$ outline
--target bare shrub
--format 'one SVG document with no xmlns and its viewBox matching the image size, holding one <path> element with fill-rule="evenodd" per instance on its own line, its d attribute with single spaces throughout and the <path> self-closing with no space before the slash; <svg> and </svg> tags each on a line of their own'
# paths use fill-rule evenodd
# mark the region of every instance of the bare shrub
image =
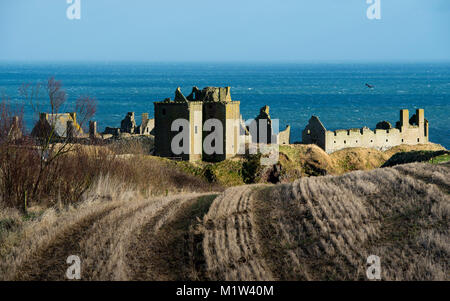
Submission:
<svg viewBox="0 0 450 301">
<path fill-rule="evenodd" d="M 66 154 L 70 153 L 73 147 L 67 134 L 65 138 L 56 136 L 56 122 L 49 122 L 49 128 L 43 128 L 38 131 L 39 135 L 34 139 L 27 137 L 23 139 L 2 139 L 0 163 L 1 169 L 2 201 L 10 206 L 19 207 L 25 213 L 27 209 L 27 203 L 41 201 L 43 197 L 56 199 L 54 192 L 58 191 L 60 198 L 62 193 L 65 202 L 77 200 L 84 191 L 90 180 L 87 176 L 81 177 L 76 172 L 81 170 L 80 166 L 74 169 L 74 163 L 82 164 L 81 160 L 88 160 L 85 155 L 78 154 L 73 161 L 67 160 Z M 50 78 L 47 83 L 46 90 L 51 114 L 57 114 L 67 99 L 67 96 L 60 81 Z M 79 111 L 80 126 L 95 114 L 95 98 L 83 97 L 77 100 L 76 107 Z M 39 113 L 40 85 L 23 85 L 20 91 L 22 95 L 35 111 L 35 113 Z M 7 106 L 2 105 L 0 108 L 1 124 L 7 126 L 11 116 Z"/>
</svg>

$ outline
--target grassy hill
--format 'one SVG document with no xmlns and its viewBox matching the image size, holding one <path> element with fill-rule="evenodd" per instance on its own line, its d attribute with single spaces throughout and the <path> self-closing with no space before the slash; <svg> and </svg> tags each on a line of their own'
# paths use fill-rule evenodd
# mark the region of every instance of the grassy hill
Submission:
<svg viewBox="0 0 450 301">
<path fill-rule="evenodd" d="M 85 195 L 85 201 L 75 207 L 59 210 L 52 208 L 31 219 L 25 219 L 12 210 L 0 210 L 0 280 L 63 280 L 68 266 L 65 260 L 70 255 L 79 255 L 82 263 L 82 279 L 87 280 L 364 280 L 368 255 L 375 254 L 381 258 L 381 277 L 385 280 L 449 280 L 449 268 L 450 164 L 411 163 L 390 168 L 351 172 L 344 175 L 317 177 L 304 177 L 292 183 L 273 185 L 267 184 L 236 186 L 221 192 L 187 193 L 156 197 L 150 197 L 117 184 L 106 178 Z"/>
<path fill-rule="evenodd" d="M 322 149 L 315 145 L 301 145 L 303 144 L 284 146 L 280 146 L 280 162 L 284 170 L 283 182 L 289 182 L 295 180 L 301 176 L 320 175 L 328 174 L 337 175 L 356 170 L 371 170 L 382 166 L 393 156 L 400 153 L 406 153 L 414 151 L 441 151 L 446 149 L 440 145 L 429 143 L 430 144 L 412 145 L 402 145 L 394 147 L 386 151 L 380 151 L 375 149 L 365 148 L 348 148 L 329 154 L 325 153 Z M 417 161 L 405 160 L 401 163 L 410 163 Z"/>
<path fill-rule="evenodd" d="M 260 251 L 274 279 L 287 280 L 364 280 L 366 268 L 365 260 L 370 254 L 378 255 L 381 259 L 382 271 L 382 280 L 449 280 L 448 259 L 450 254 L 449 217 L 450 212 L 449 179 L 450 165 L 434 165 L 413 163 L 392 168 L 378 169 L 367 172 L 359 171 L 340 176 L 315 177 L 303 178 L 291 184 L 280 185 L 263 189 L 256 193 L 254 199 L 254 224 L 258 231 Z"/>
<path fill-rule="evenodd" d="M 338 175 L 357 170 L 370 170 L 384 166 L 391 166 L 389 162 L 393 160 L 398 164 L 427 161 L 439 156 L 436 162 L 450 161 L 449 156 L 442 156 L 446 150 L 440 145 L 431 143 L 411 146 L 405 145 L 397 146 L 386 151 L 382 151 L 366 148 L 349 148 L 328 154 L 316 145 L 306 145 L 300 144 L 279 146 L 279 164 L 281 171 L 274 178 L 273 173 L 273 166 L 255 166 L 256 162 L 254 156 L 240 157 L 216 163 L 196 162 L 171 162 L 186 173 L 201 177 L 207 181 L 225 187 L 229 187 L 246 184 L 257 183 L 285 183 L 292 182 L 302 177 L 309 176 L 332 175 Z M 423 155 L 413 156 L 414 151 Z M 166 160 L 160 158 L 155 159 Z"/>
</svg>

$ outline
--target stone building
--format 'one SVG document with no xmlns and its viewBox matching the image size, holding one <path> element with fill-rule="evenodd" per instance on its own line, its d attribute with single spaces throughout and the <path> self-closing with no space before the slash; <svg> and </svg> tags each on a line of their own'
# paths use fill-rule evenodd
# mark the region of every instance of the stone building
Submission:
<svg viewBox="0 0 450 301">
<path fill-rule="evenodd" d="M 201 90 L 194 86 L 191 93 L 186 98 L 178 87 L 175 93 L 175 97 L 173 101 L 169 98 L 159 102 L 154 102 L 155 122 L 155 154 L 164 157 L 178 158 L 193 161 L 198 160 L 213 161 L 220 161 L 235 156 L 239 149 L 241 142 L 242 119 L 240 113 L 240 102 L 231 100 L 230 87 L 207 87 Z M 188 153 L 175 154 L 172 149 L 172 139 L 179 134 L 182 129 L 178 124 L 178 131 L 172 131 L 172 123 L 178 119 L 182 119 L 186 120 L 189 134 L 188 145 Z M 216 131 L 214 127 L 209 128 L 208 123 L 212 119 L 216 119 L 220 121 L 222 125 L 222 137 L 220 137 L 223 147 L 219 152 L 209 153 L 203 149 L 203 142 L 211 132 Z M 212 140 L 213 145 L 219 141 Z"/>
<path fill-rule="evenodd" d="M 429 139 L 429 128 L 428 121 L 424 117 L 424 109 L 417 109 L 415 114 L 409 120 L 409 111 L 405 109 L 400 111 L 400 119 L 396 124 L 394 129 L 389 122 L 385 121 L 378 123 L 375 130 L 373 131 L 366 127 L 361 128 L 330 131 L 328 131 L 317 116 L 312 116 L 302 133 L 302 142 L 306 144 L 316 144 L 328 153 L 331 153 L 338 150 L 350 147 L 360 147 L 373 148 L 381 150 L 385 150 L 397 145 L 404 144 L 414 145 L 419 144 L 428 143 Z"/>
<path fill-rule="evenodd" d="M 149 119 L 148 113 L 144 113 L 140 116 L 142 116 L 140 125 L 137 125 L 135 118 L 135 112 L 128 112 L 125 117 L 121 122 L 120 128 L 106 127 L 103 134 L 116 136 L 120 136 L 121 134 L 140 135 L 154 135 L 154 119 Z"/>
<path fill-rule="evenodd" d="M 122 133 L 136 134 L 135 133 L 136 129 L 135 114 L 134 112 L 128 112 L 124 119 L 121 121 L 121 125 L 120 129 Z"/>
<path fill-rule="evenodd" d="M 56 113 L 58 114 L 41 113 L 39 116 L 39 120 L 34 127 L 32 131 L 31 135 L 35 137 L 49 137 L 50 133 L 54 139 L 60 138 L 64 138 L 83 137 L 84 135 L 83 131 L 81 127 L 77 122 L 76 113 L 72 112 L 73 113 Z"/>
<path fill-rule="evenodd" d="M 149 117 L 148 113 L 143 113 L 141 119 L 141 123 L 137 128 L 138 133 L 141 135 L 154 135 L 154 128 L 155 120 L 153 119 L 149 119 Z"/>
<path fill-rule="evenodd" d="M 255 119 L 256 135 L 252 136 L 252 142 L 257 143 L 276 144 L 285 145 L 290 143 L 290 126 L 288 125 L 285 130 L 280 132 L 277 128 L 278 133 L 275 133 L 274 124 L 273 126 L 272 120 L 269 113 L 270 107 L 266 105 L 260 109 L 260 113 Z"/>
</svg>

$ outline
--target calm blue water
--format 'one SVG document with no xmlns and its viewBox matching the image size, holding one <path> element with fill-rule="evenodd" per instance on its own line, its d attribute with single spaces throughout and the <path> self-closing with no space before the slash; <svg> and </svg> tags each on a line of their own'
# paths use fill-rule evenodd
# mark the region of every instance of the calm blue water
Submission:
<svg viewBox="0 0 450 301">
<path fill-rule="evenodd" d="M 106 126 L 119 126 L 121 120 L 128 111 L 135 111 L 138 117 L 143 112 L 149 112 L 153 117 L 153 101 L 173 96 L 175 90 L 179 85 L 186 96 L 190 93 L 192 86 L 231 86 L 232 99 L 241 101 L 241 112 L 245 120 L 255 117 L 263 105 L 269 105 L 272 118 L 280 118 L 280 130 L 288 123 L 292 126 L 292 141 L 301 141 L 301 132 L 311 115 L 318 115 L 328 130 L 366 126 L 374 128 L 378 121 L 387 120 L 394 124 L 398 120 L 400 108 L 408 108 L 412 112 L 419 107 L 425 109 L 425 117 L 430 121 L 430 140 L 450 148 L 449 126 L 450 122 L 450 63 L 432 64 L 210 64 L 204 63 L 194 64 L 180 63 L 108 64 L 104 63 L 88 64 L 24 64 L 0 63 L 0 93 L 10 96 L 13 102 L 21 102 L 17 89 L 25 82 L 44 83 L 51 75 L 62 81 L 69 96 L 65 111 L 71 111 L 77 95 L 88 95 L 96 97 L 98 101 L 98 109 L 95 117 L 101 131 Z M 28 127 L 31 127 L 33 117 L 29 105 L 25 109 Z M 375 85 L 374 89 L 365 88 L 365 82 Z"/>
</svg>

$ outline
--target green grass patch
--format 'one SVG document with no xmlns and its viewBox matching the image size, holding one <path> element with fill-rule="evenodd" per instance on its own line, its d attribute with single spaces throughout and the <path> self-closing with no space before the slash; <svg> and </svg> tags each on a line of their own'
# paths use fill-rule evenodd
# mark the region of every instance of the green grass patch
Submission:
<svg viewBox="0 0 450 301">
<path fill-rule="evenodd" d="M 450 160 L 450 152 L 443 150 L 439 151 L 418 151 L 402 152 L 395 154 L 387 161 L 381 167 L 389 167 L 401 164 L 404 164 L 416 162 L 427 162 L 436 164 L 438 163 L 445 162 Z"/>
<path fill-rule="evenodd" d="M 450 153 L 446 153 L 448 154 L 444 154 L 431 158 L 429 162 L 433 164 L 437 164 L 441 163 L 448 162 L 450 161 Z"/>
<path fill-rule="evenodd" d="M 220 162 L 215 163 L 201 162 L 196 162 L 194 163 L 186 161 L 172 161 L 175 165 L 183 171 L 190 174 L 200 177 L 210 183 L 214 183 L 224 187 L 228 187 L 241 185 L 245 184 L 242 176 L 243 160 L 225 160 Z"/>
</svg>

